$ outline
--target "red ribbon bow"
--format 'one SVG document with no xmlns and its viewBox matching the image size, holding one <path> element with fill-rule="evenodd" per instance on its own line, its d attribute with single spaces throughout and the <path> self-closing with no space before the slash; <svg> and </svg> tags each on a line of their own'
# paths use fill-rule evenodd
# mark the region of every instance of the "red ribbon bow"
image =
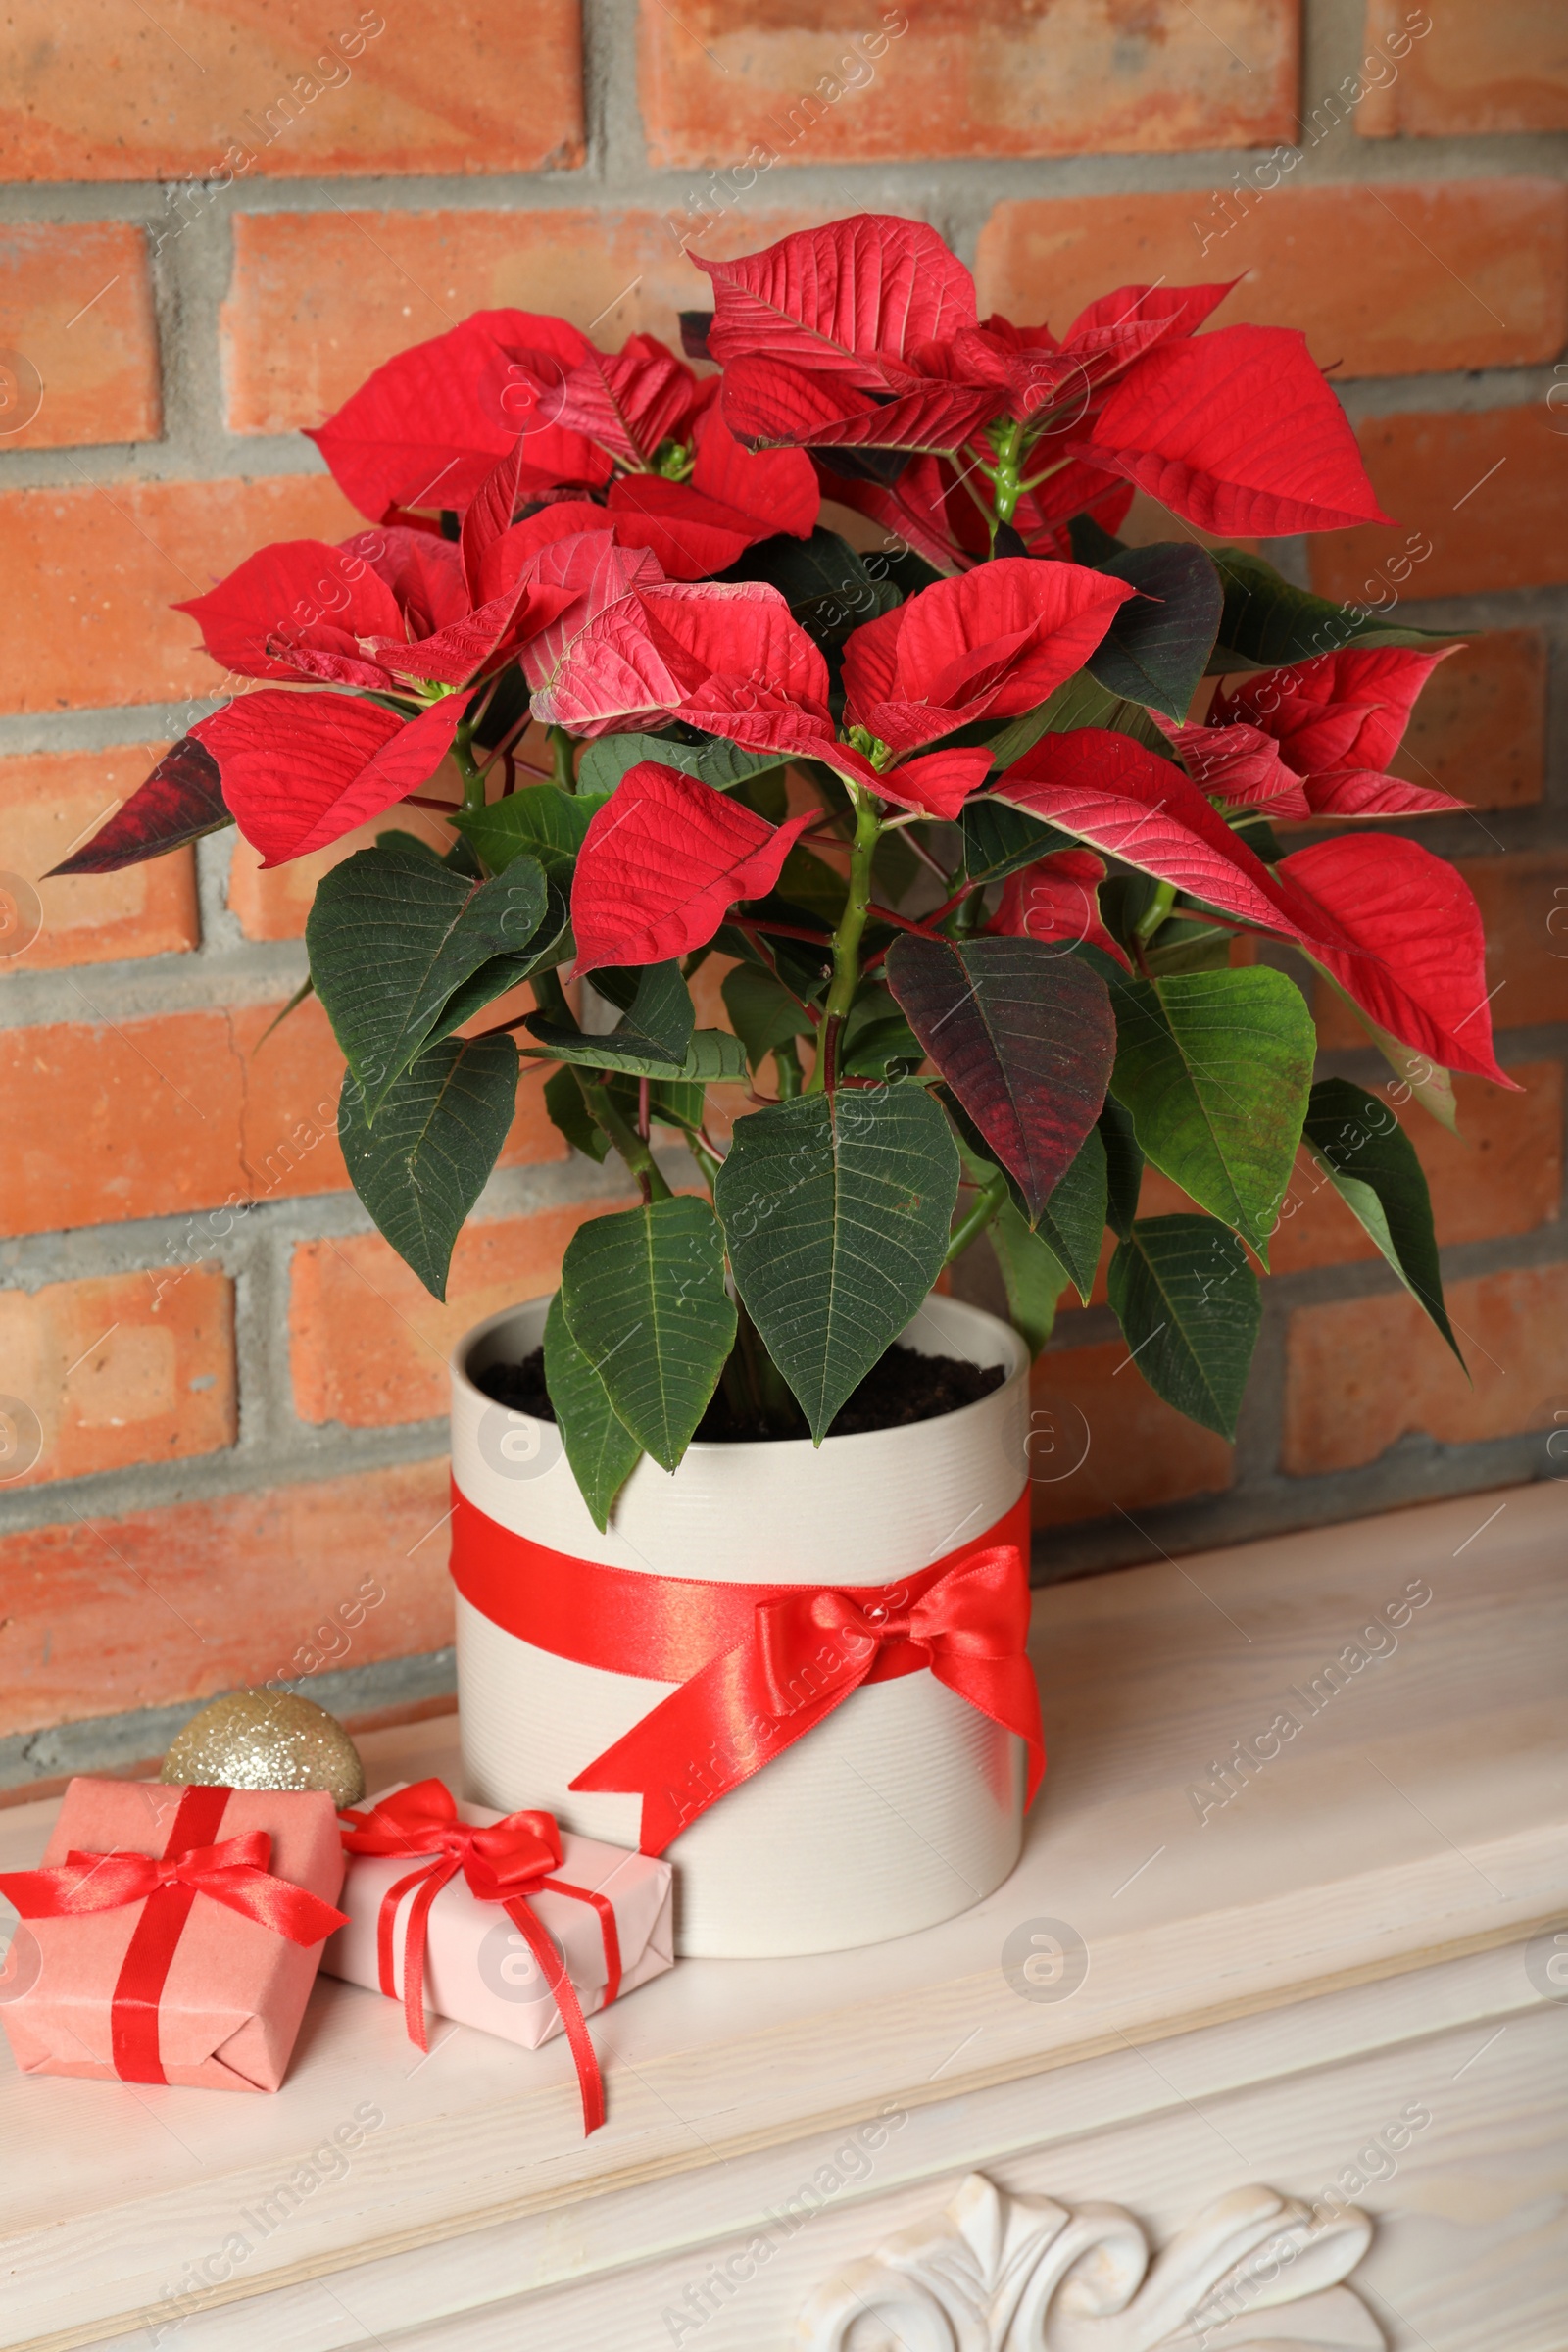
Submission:
<svg viewBox="0 0 1568 2352">
<path fill-rule="evenodd" d="M 656 1855 L 706 1809 L 807 1734 L 863 1684 L 927 1670 L 978 1710 L 1024 1740 L 1029 1754 L 1028 1801 L 1034 1797 L 1045 1764 L 1038 1689 L 1027 1658 L 1029 1502 L 1027 1490 L 992 1528 L 897 1584 L 845 1589 L 718 1583 L 624 1570 L 558 1553 L 497 1524 L 454 1489 L 452 1574 L 465 1598 L 497 1625 L 534 1646 L 602 1670 L 679 1685 L 569 1784 L 573 1790 L 642 1795 L 641 1850 Z"/>
<path fill-rule="evenodd" d="M 0 1888 L 24 1918 L 81 1916 L 142 1902 L 146 1906 L 132 1933 L 111 1999 L 112 2060 L 120 2080 L 165 2083 L 159 2042 L 159 2004 L 180 1936 L 199 1893 L 306 1948 L 346 1923 L 346 1915 L 312 1892 L 270 1873 L 270 1838 L 258 1830 L 216 1843 L 191 1840 L 214 1838 L 232 1790 L 208 1785 L 183 1791 L 164 1855 L 70 1850 L 62 1866 L 0 1876 Z"/>
<path fill-rule="evenodd" d="M 394 1940 L 397 1909 L 402 1897 L 414 1889 L 403 1936 L 404 2006 L 409 2035 L 421 2050 L 427 2047 L 424 2020 L 424 1975 L 429 1912 L 439 1891 L 460 1872 L 478 1900 L 499 1903 L 524 1936 L 556 2003 L 576 2064 L 587 2134 L 606 2120 L 603 2082 L 578 1996 L 554 1942 L 528 1904 L 528 1891 L 555 1891 L 591 1904 L 598 1914 L 607 1969 L 605 2007 L 618 1994 L 622 1970 L 614 1911 L 607 1896 L 557 1878 L 563 1855 L 558 1824 L 546 1810 L 519 1811 L 484 1828 L 463 1822 L 445 1783 L 432 1778 L 395 1791 L 368 1812 L 344 1811 L 343 1846 L 353 1854 L 428 1857 L 385 1891 L 377 1919 L 377 1956 L 380 1990 L 396 1998 Z"/>
<path fill-rule="evenodd" d="M 740 1641 L 713 1657 L 572 1780 L 572 1790 L 642 1792 L 642 1850 L 658 1854 L 698 1814 L 810 1731 L 864 1683 L 925 1668 L 984 1714 L 1020 1736 L 1030 1747 L 1029 1802 L 1044 1769 L 1038 1690 L 1024 1651 L 1029 1623 L 1029 1592 L 1021 1553 L 1004 1543 L 966 1553 L 908 1598 L 915 1582 L 875 1592 L 790 1588 L 754 1603 L 751 1624 Z"/>
</svg>

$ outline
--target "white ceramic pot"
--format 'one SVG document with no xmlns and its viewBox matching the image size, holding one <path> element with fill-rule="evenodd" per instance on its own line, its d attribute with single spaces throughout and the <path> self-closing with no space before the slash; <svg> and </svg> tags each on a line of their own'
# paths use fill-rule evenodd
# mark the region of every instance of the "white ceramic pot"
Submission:
<svg viewBox="0 0 1568 2352">
<path fill-rule="evenodd" d="M 556 1427 L 499 1407 L 473 1384 L 472 1373 L 528 1354 L 542 1336 L 548 1300 L 504 1310 L 461 1343 L 453 1363 L 453 1464 L 460 1493 L 494 1521 L 557 1551 L 629 1571 L 737 1583 L 868 1585 L 906 1576 L 984 1533 L 1014 1503 L 1026 1483 L 1028 1351 L 1010 1328 L 973 1306 L 934 1295 L 902 1337 L 913 1348 L 1006 1366 L 1006 1382 L 971 1406 L 906 1427 L 811 1443 L 693 1444 L 673 1476 L 645 1456 L 623 1487 L 607 1534 L 597 1530 L 578 1493 Z M 1024 1744 L 923 1671 L 858 1689 L 813 1730 L 687 1827 L 668 1849 L 677 1870 L 677 1950 L 697 1956 L 776 1956 L 852 1947 L 907 1933 L 956 1915 L 991 1892 L 1013 1868 L 1021 1845 Z M 571 1779 L 660 1701 L 673 1686 L 604 1671 L 545 1652 L 496 1625 L 456 1594 L 461 1736 L 469 1799 L 505 1810 L 546 1805 L 567 1829 L 627 1847 L 638 1844 L 640 1801 L 634 1794 L 571 1794 Z"/>
</svg>

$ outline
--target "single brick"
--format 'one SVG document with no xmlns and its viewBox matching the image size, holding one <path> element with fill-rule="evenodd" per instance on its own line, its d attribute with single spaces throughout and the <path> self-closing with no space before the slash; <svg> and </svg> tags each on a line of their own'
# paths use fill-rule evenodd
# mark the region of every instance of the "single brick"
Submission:
<svg viewBox="0 0 1568 2352">
<path fill-rule="evenodd" d="M 71 966 L 193 950 L 200 942 L 194 854 L 189 847 L 112 874 L 46 879 L 50 869 L 92 833 L 142 781 L 167 745 L 118 747 L 103 752 L 21 755 L 0 761 L 0 919 L 8 926 L 0 939 L 0 973 Z"/>
<path fill-rule="evenodd" d="M 301 1243 L 293 1252 L 290 1311 L 291 1357 L 295 1409 L 303 1421 L 369 1428 L 444 1415 L 449 1401 L 449 1363 L 454 1347 L 467 1329 L 505 1306 L 547 1295 L 556 1288 L 563 1251 L 582 1221 L 628 1202 L 596 1200 L 514 1218 L 471 1224 L 457 1242 L 445 1304 L 436 1301 L 377 1234 Z"/>
<path fill-rule="evenodd" d="M 1481 0 L 1445 0 L 1439 9 L 1411 8 L 1406 0 L 1367 0 L 1365 26 L 1367 50 L 1398 60 L 1396 79 L 1388 79 L 1386 66 L 1375 69 L 1380 82 L 1355 113 L 1356 130 L 1367 137 L 1462 135 L 1488 132 L 1547 131 L 1568 128 L 1568 24 L 1558 0 L 1513 0 L 1500 10 Z M 1399 28 L 1419 24 L 1424 18 L 1428 29 L 1400 51 Z"/>
<path fill-rule="evenodd" d="M 1500 410 L 1395 415 L 1368 419 L 1357 429 L 1361 450 L 1383 512 L 1396 518 L 1396 528 L 1369 524 L 1312 536 L 1309 542 L 1312 586 L 1327 596 L 1391 611 L 1401 597 L 1422 599 L 1568 581 L 1568 472 L 1559 418 L 1539 401 Z"/>
<path fill-rule="evenodd" d="M 1544 778 L 1548 664 L 1544 637 L 1540 631 L 1522 628 L 1487 631 L 1447 655 L 1423 689 L 1392 771 L 1411 781 L 1448 791 L 1480 809 L 1524 806 L 1541 800 Z"/>
<path fill-rule="evenodd" d="M 453 1640 L 445 1522 L 450 1506 L 447 1464 L 432 1461 L 99 1519 L 74 1518 L 0 1542 L 0 1735 L 208 1696 L 234 1688 L 427 1652 Z"/>
<path fill-rule="evenodd" d="M 0 492 L 0 574 L 10 582 L 4 710 L 22 712 L 214 696 L 223 691 L 224 671 L 201 650 L 196 624 L 171 605 L 202 593 L 264 543 L 297 536 L 341 540 L 362 521 L 328 477 L 306 475 L 258 480 L 124 482 Z"/>
<path fill-rule="evenodd" d="M 1562 1181 L 1563 1068 L 1559 1061 L 1517 1064 L 1508 1072 L 1522 1092 L 1508 1092 L 1463 1073 L 1456 1078 L 1459 1132 L 1452 1135 L 1414 1103 L 1403 1106 L 1401 1120 L 1428 1178 L 1438 1241 L 1444 1247 L 1532 1231 L 1559 1216 Z M 1303 1151 L 1297 1164 L 1270 1251 L 1271 1269 L 1280 1274 L 1378 1255 L 1376 1246 Z"/>
<path fill-rule="evenodd" d="M 1214 323 L 1264 323 L 1300 328 L 1315 359 L 1347 378 L 1509 366 L 1554 359 L 1568 337 L 1568 188 L 1551 179 L 1497 176 L 1407 184 L 1259 187 L 1243 166 L 1239 181 L 1217 189 L 1010 201 L 998 205 L 981 233 L 976 270 L 982 316 L 999 309 L 1018 323 L 1047 319 L 1058 333 L 1094 298 L 1130 281 L 1242 279 L 1221 306 Z"/>
<path fill-rule="evenodd" d="M 1402 1292 L 1298 1309 L 1289 1320 L 1283 1463 L 1288 1475 L 1308 1476 L 1371 1463 L 1410 1432 L 1452 1446 L 1552 1427 L 1555 1413 L 1568 1408 L 1568 1264 L 1506 1271 L 1448 1286 L 1446 1301 L 1474 1384 L 1470 1384 L 1417 1302 Z"/>
<path fill-rule="evenodd" d="M 326 872 L 391 829 L 414 834 L 445 852 L 456 838 L 452 830 L 433 811 L 399 806 L 324 849 L 279 866 L 263 869 L 259 853 L 238 832 L 234 833 L 226 900 L 248 940 L 302 939 L 318 880 Z M 440 792 L 445 784 L 439 776 L 421 790 Z"/>
<path fill-rule="evenodd" d="M 390 212 L 242 213 L 235 217 L 232 289 L 221 314 L 231 430 L 269 434 L 319 423 L 393 354 L 442 333 L 476 310 L 506 308 L 564 316 L 611 349 L 634 331 L 652 331 L 679 349 L 678 311 L 712 308 L 710 285 L 687 257 L 682 240 L 714 257 L 745 253 L 830 217 L 834 208 L 781 211 L 681 200 L 666 213 L 598 210 Z"/>
<path fill-rule="evenodd" d="M 1076 1316 L 1069 1312 L 1058 1321 L 1058 1335 L 1069 1344 L 1050 1348 L 1036 1363 L 1032 1383 L 1031 1434 L 1028 1441 L 1033 1523 L 1049 1527 L 1145 1509 L 1230 1488 L 1234 1474 L 1232 1447 L 1212 1433 L 1198 1428 L 1157 1397 L 1143 1380 L 1121 1340 L 1084 1346 L 1069 1343 Z"/>
<path fill-rule="evenodd" d="M 42 0 L 16 0 L 0 32 L 0 122 L 10 178 L 28 180 L 184 180 L 169 194 L 165 233 L 172 237 L 200 217 L 236 178 L 331 174 L 504 172 L 575 167 L 582 156 L 580 7 L 577 0 L 467 0 L 460 12 L 399 11 L 391 24 L 379 9 L 343 7 L 333 25 L 300 0 L 245 12 L 181 9 L 169 16 L 95 4 L 63 13 Z"/>
<path fill-rule="evenodd" d="M 640 0 L 639 88 L 652 164 L 676 170 L 717 167 L 734 172 L 826 163 L 1172 151 L 1265 144 L 1295 135 L 1299 17 L 1292 0 L 1218 0 L 1199 18 L 1179 0 L 1150 0 L 1133 15 L 1110 0 L 1056 0 L 1053 7 L 884 8 L 872 32 L 852 32 L 836 0 L 688 0 L 673 14 L 659 0 Z"/>
<path fill-rule="evenodd" d="M 232 1444 L 236 1435 L 232 1285 L 217 1266 L 197 1264 L 51 1284 L 35 1292 L 0 1291 L 0 1354 L 8 1390 L 36 1414 L 42 1442 L 35 1464 L 7 1484 L 26 1485 L 206 1453 Z"/>
<path fill-rule="evenodd" d="M 145 231 L 131 224 L 17 222 L 8 226 L 0 243 L 0 438 L 8 448 L 153 441 L 161 432 L 160 370 Z"/>
<path fill-rule="evenodd" d="M 80 988 L 82 1022 L 0 1032 L 0 1088 L 15 1141 L 0 1157 L 0 1234 L 11 1236 L 152 1215 L 206 1212 L 192 1217 L 190 1256 L 198 1258 L 231 1234 L 247 1203 L 344 1189 L 348 1181 L 335 1132 L 342 1060 L 318 1002 L 304 1003 L 262 1042 L 279 1006 L 186 1012 L 116 1023 L 111 1008 Z M 522 1083 L 503 1166 L 565 1157 L 567 1148 L 546 1118 L 537 1084 Z"/>
<path fill-rule="evenodd" d="M 1487 939 L 1486 974 L 1492 1022 L 1496 1030 L 1568 1020 L 1568 853 L 1550 850 L 1457 861 L 1457 868 L 1476 896 Z M 1313 997 L 1320 1043 L 1327 1047 L 1366 1045 L 1367 1036 L 1349 1006 L 1322 982 Z"/>
</svg>

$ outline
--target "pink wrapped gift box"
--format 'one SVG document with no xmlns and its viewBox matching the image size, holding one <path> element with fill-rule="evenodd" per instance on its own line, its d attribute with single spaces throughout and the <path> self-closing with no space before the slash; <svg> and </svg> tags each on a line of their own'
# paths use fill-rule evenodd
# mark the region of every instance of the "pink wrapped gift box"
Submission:
<svg viewBox="0 0 1568 2352">
<path fill-rule="evenodd" d="M 302 1942 L 204 1890 L 172 1904 L 177 1934 L 163 1976 L 153 1914 L 165 1894 L 49 1917 L 31 1908 L 38 1874 L 14 1874 L 0 1885 L 24 1915 L 11 1957 L 18 1971 L 25 1937 L 32 1940 L 24 1973 L 33 1980 L 0 2008 L 13 2052 L 22 2071 L 242 2090 L 276 2090 L 281 2083 L 334 1913 L 321 1920 L 316 1941 Z M 228 1882 L 248 1880 L 245 1895 L 262 1909 L 310 1916 L 296 1889 L 330 1907 L 342 1880 L 343 1859 L 332 1798 L 326 1792 L 221 1789 L 78 1778 L 71 1782 L 39 1869 L 67 1880 L 68 1855 L 155 1857 L 172 1865 L 178 1854 L 263 1835 L 247 1870 L 236 1848 L 228 1857 Z M 81 1877 L 88 1900 L 100 1893 L 110 1873 L 88 1869 Z"/>
<path fill-rule="evenodd" d="M 439 1889 L 428 1913 L 424 1984 L 426 2004 L 441 2016 L 533 2048 L 564 2031 L 560 2010 L 523 1935 L 496 1902 L 479 1900 L 460 1873 Z M 562 1831 L 561 1880 L 610 1900 L 621 1950 L 621 1996 L 672 1966 L 672 1868 L 663 1861 Z M 329 1937 L 321 1963 L 323 1972 L 379 1991 L 378 1924 L 384 1897 L 411 1872 L 412 1853 L 391 1855 L 351 1855 L 340 1899 L 349 1923 Z M 587 2017 L 605 2006 L 607 1960 L 600 1919 L 594 1904 L 547 1889 L 529 1890 L 527 1903 L 558 1947 Z M 396 1906 L 393 1940 L 395 1992 L 403 1998 L 407 1917 L 416 1893 L 411 1889 Z M 457 1817 L 474 1827 L 489 1827 L 508 1817 L 479 1806 L 459 1802 Z M 396 1784 L 366 1803 L 376 1806 L 408 1784 Z"/>
</svg>

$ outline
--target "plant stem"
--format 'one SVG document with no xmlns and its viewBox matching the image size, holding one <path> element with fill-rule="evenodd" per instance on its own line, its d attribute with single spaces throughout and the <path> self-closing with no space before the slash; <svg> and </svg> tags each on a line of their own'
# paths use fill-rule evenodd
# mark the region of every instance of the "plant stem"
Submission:
<svg viewBox="0 0 1568 2352">
<path fill-rule="evenodd" d="M 474 761 L 471 747 L 471 725 L 460 721 L 454 739 L 454 755 L 464 785 L 462 808 L 464 813 L 473 813 L 484 808 L 485 803 L 485 779 L 483 770 Z"/>
<path fill-rule="evenodd" d="M 811 1095 L 827 1088 L 839 1033 L 851 1008 L 860 977 L 859 950 L 871 900 L 872 867 L 883 825 L 872 795 L 851 782 L 847 786 L 857 812 L 846 904 L 833 939 L 833 976 L 825 1003 L 825 1013 L 815 1063 L 804 1092 Z"/>
<path fill-rule="evenodd" d="M 1167 881 L 1158 883 L 1152 900 L 1135 926 L 1136 937 L 1140 942 L 1149 943 L 1170 914 L 1177 895 L 1177 886 Z"/>
<path fill-rule="evenodd" d="M 797 1043 L 790 1039 L 773 1050 L 778 1098 L 782 1101 L 798 1098 L 803 1090 L 803 1072 Z"/>
<path fill-rule="evenodd" d="M 553 763 L 553 780 L 559 788 L 569 794 L 575 794 L 575 742 L 564 727 L 552 725 L 549 730 Z"/>
<path fill-rule="evenodd" d="M 671 1188 L 657 1165 L 649 1139 L 638 1135 L 620 1115 L 603 1083 L 579 1071 L 579 1082 L 590 1113 L 608 1136 L 637 1181 L 645 1202 L 672 1198 Z"/>
<path fill-rule="evenodd" d="M 983 908 L 984 893 L 978 886 L 966 886 L 932 919 L 939 922 L 949 937 L 957 940 L 967 938 L 975 931 Z"/>
<path fill-rule="evenodd" d="M 986 1230 L 1009 1197 L 1005 1175 L 1000 1170 L 981 1191 L 969 1210 L 953 1233 L 944 1260 L 944 1266 L 952 1266 Z"/>
</svg>

